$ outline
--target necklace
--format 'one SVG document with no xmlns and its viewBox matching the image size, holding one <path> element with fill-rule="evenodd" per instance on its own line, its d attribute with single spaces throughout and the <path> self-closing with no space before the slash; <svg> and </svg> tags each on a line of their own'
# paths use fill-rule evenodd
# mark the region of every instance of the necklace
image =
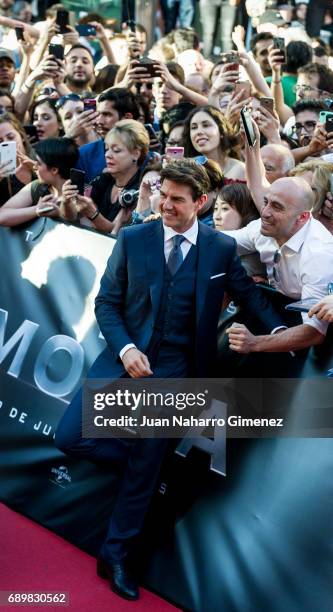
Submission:
<svg viewBox="0 0 333 612">
<path fill-rule="evenodd" d="M 118 185 L 116 182 L 115 185 L 116 187 L 121 189 L 125 187 L 125 185 Z"/>
</svg>

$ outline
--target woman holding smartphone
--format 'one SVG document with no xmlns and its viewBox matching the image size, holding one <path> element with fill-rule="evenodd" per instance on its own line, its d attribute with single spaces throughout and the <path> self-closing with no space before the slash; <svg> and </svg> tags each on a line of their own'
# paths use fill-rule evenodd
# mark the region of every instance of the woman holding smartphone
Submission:
<svg viewBox="0 0 333 612">
<path fill-rule="evenodd" d="M 56 101 L 55 106 L 59 114 L 65 134 L 68 138 L 73 138 L 79 147 L 90 142 L 96 141 L 98 138 L 95 128 L 97 119 L 99 115 L 96 110 L 90 109 L 85 110 L 83 99 L 77 94 L 71 93 L 61 97 Z"/>
<path fill-rule="evenodd" d="M 0 225 L 11 227 L 35 220 L 37 216 L 60 217 L 59 203 L 63 185 L 70 175 L 70 169 L 76 165 L 78 158 L 78 148 L 73 140 L 66 138 L 53 138 L 41 141 L 35 146 L 36 158 L 36 167 L 38 179 L 28 183 L 15 195 L 8 200 L 0 209 Z"/>
<path fill-rule="evenodd" d="M 224 116 L 220 111 L 213 107 L 208 106 L 197 107 L 190 113 L 185 122 L 183 138 L 185 150 L 185 156 L 192 157 L 199 155 L 203 155 L 219 164 L 225 178 L 243 180 L 245 179 L 245 164 L 239 160 L 239 142 L 237 136 Z"/>
<path fill-rule="evenodd" d="M 79 195 L 77 187 L 68 181 L 64 184 L 61 210 L 64 217 L 70 221 L 76 221 L 79 215 L 82 224 L 92 226 L 97 230 L 109 233 L 117 234 L 121 227 L 131 222 L 132 212 L 136 206 L 141 175 L 141 167 L 146 158 L 149 147 L 149 136 L 147 130 L 140 122 L 130 119 L 125 119 L 118 122 L 108 133 L 105 140 L 106 151 L 105 156 L 107 169 L 92 182 L 91 186 L 90 197 Z M 123 197 L 126 193 L 129 197 L 126 204 Z"/>
<path fill-rule="evenodd" d="M 6 112 L 0 115 L 0 150 L 2 147 L 2 143 L 10 143 L 14 142 L 16 145 L 16 171 L 12 174 L 8 175 L 8 168 L 13 164 L 7 161 L 0 162 L 0 206 L 4 205 L 7 201 L 27 184 L 31 182 L 34 177 L 34 170 L 35 162 L 32 158 L 32 151 L 27 139 L 26 135 L 21 125 L 18 120 L 13 114 Z"/>
</svg>

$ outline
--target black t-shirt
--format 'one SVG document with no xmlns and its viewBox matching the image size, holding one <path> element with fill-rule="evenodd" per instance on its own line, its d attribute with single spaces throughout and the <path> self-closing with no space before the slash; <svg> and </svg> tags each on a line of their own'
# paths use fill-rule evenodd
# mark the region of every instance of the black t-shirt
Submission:
<svg viewBox="0 0 333 612">
<path fill-rule="evenodd" d="M 26 185 L 20 181 L 15 175 L 10 175 L 12 176 L 4 177 L 0 182 L 0 206 L 4 205 L 8 200 L 22 189 Z"/>
<path fill-rule="evenodd" d="M 91 186 L 92 186 L 91 197 L 101 214 L 110 221 L 114 220 L 121 208 L 118 199 L 115 203 L 111 203 L 111 193 L 112 189 L 115 184 L 115 180 L 110 173 L 103 173 L 92 181 Z M 125 187 L 124 190 L 139 189 L 141 173 L 139 169 L 134 176 L 130 180 Z"/>
</svg>

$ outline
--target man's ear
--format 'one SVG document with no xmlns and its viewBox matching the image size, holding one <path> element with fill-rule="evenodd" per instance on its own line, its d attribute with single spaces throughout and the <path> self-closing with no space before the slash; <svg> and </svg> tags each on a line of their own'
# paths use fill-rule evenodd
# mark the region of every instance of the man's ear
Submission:
<svg viewBox="0 0 333 612">
<path fill-rule="evenodd" d="M 207 194 L 203 194 L 198 198 L 197 202 L 198 208 L 197 207 L 197 212 L 199 212 L 207 202 L 208 196 Z"/>
<path fill-rule="evenodd" d="M 128 112 L 124 114 L 123 117 L 125 119 L 133 119 L 133 114 L 130 112 Z"/>
</svg>

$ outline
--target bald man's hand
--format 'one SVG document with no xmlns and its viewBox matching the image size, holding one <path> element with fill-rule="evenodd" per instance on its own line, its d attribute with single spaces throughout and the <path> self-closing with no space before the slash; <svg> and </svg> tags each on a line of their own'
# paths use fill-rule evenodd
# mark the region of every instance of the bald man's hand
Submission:
<svg viewBox="0 0 333 612">
<path fill-rule="evenodd" d="M 315 305 L 311 309 L 308 313 L 308 315 L 310 318 L 315 315 L 318 319 L 329 322 L 333 322 L 333 295 L 328 295 Z"/>
</svg>

